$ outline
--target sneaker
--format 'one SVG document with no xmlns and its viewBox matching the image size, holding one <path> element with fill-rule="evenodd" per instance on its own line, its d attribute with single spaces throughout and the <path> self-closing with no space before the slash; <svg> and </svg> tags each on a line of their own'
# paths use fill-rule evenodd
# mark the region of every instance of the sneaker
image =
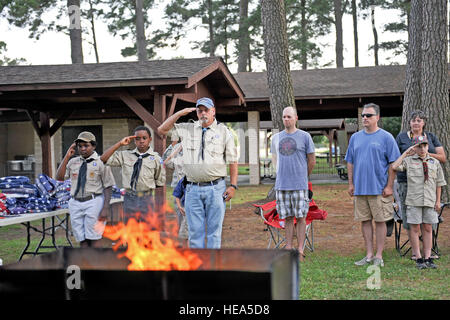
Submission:
<svg viewBox="0 0 450 320">
<path fill-rule="evenodd" d="M 434 269 L 438 268 L 437 267 L 437 265 L 435 265 L 432 258 L 427 258 L 429 259 L 425 259 L 425 263 L 427 268 Z"/>
<path fill-rule="evenodd" d="M 372 261 L 374 266 L 379 266 L 384 267 L 384 263 L 383 259 L 379 258 L 374 258 Z"/>
<path fill-rule="evenodd" d="M 427 266 L 423 258 L 419 258 L 417 259 L 416 260 L 416 267 L 421 270 L 427 268 Z"/>
<path fill-rule="evenodd" d="M 368 264 L 370 264 L 372 262 L 373 258 L 369 258 L 365 257 L 364 258 L 360 260 L 355 262 L 354 264 L 358 266 L 362 266 Z"/>
</svg>

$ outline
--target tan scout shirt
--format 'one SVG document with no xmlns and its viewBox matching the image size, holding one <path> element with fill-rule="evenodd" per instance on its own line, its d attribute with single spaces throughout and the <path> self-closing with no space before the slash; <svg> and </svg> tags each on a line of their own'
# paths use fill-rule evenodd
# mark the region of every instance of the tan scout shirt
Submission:
<svg viewBox="0 0 450 320">
<path fill-rule="evenodd" d="M 173 175 L 171 185 L 171 187 L 176 187 L 178 183 L 185 175 L 184 171 L 183 158 L 183 152 L 182 150 L 179 152 L 165 163 L 166 168 L 169 168 L 173 170 Z M 180 143 L 176 145 L 172 148 L 172 153 L 176 151 L 181 144 Z"/>
<path fill-rule="evenodd" d="M 110 168 L 104 165 L 99 156 L 95 151 L 88 159 L 95 159 L 95 160 L 87 164 L 86 182 L 85 187 L 84 198 L 95 194 L 102 194 L 105 188 L 112 187 L 115 183 L 113 175 Z M 77 188 L 78 174 L 83 161 L 81 156 L 77 156 L 69 161 L 66 167 L 65 179 L 71 179 L 71 196 L 73 197 Z M 81 190 L 76 197 L 80 197 Z"/>
<path fill-rule="evenodd" d="M 204 160 L 202 160 L 201 155 L 202 127 L 199 121 L 186 123 L 175 124 L 170 133 L 173 142 L 180 138 L 183 148 L 183 161 L 184 171 L 188 181 L 195 182 L 206 182 L 227 176 L 227 170 L 226 165 L 238 161 L 238 153 L 234 138 L 230 130 L 223 123 L 217 124 L 216 119 L 206 132 L 205 135 Z"/>
<path fill-rule="evenodd" d="M 146 152 L 151 155 L 143 159 L 142 165 L 136 187 L 136 191 L 145 191 L 154 190 L 158 186 L 164 186 L 165 182 L 165 171 L 161 164 L 161 159 L 157 152 L 150 149 Z M 134 150 L 116 151 L 108 160 L 106 164 L 109 166 L 120 166 L 122 169 L 122 184 L 125 189 L 130 190 L 131 188 L 130 184 L 134 165 L 138 158 L 136 154 L 140 154 L 136 147 Z"/>
<path fill-rule="evenodd" d="M 405 158 L 400 166 L 395 171 L 407 171 L 407 196 L 405 201 L 405 205 L 425 207 L 434 207 L 436 202 L 436 191 L 437 187 L 446 185 L 442 168 L 438 160 L 428 155 L 425 159 L 428 167 L 429 177 L 425 183 L 424 178 L 424 174 L 422 161 L 417 154 Z"/>
</svg>

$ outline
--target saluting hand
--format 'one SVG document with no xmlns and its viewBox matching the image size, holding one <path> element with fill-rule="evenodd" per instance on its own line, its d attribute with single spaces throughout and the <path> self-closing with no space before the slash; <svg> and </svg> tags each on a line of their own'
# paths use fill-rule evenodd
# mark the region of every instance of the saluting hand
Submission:
<svg viewBox="0 0 450 320">
<path fill-rule="evenodd" d="M 120 141 L 120 145 L 123 146 L 129 145 L 132 141 L 132 140 L 136 138 L 135 134 L 134 136 L 129 136 L 124 138 Z"/>
<path fill-rule="evenodd" d="M 180 111 L 180 116 L 184 116 L 192 112 L 196 111 L 197 108 L 195 107 L 191 107 L 193 108 L 185 108 L 181 110 Z"/>
<path fill-rule="evenodd" d="M 414 147 L 415 146 L 412 146 L 408 148 L 405 152 L 405 156 L 411 156 L 416 154 Z"/>
<path fill-rule="evenodd" d="M 76 150 L 76 144 L 75 142 L 73 143 L 72 144 L 67 151 L 66 155 L 70 157 L 71 157 L 75 154 Z"/>
</svg>

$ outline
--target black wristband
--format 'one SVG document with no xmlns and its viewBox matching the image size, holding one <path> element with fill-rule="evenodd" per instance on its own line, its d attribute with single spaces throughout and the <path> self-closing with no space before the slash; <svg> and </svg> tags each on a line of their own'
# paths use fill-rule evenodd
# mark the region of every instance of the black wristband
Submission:
<svg viewBox="0 0 450 320">
<path fill-rule="evenodd" d="M 237 185 L 231 184 L 229 185 L 234 188 L 236 191 L 238 189 Z"/>
</svg>

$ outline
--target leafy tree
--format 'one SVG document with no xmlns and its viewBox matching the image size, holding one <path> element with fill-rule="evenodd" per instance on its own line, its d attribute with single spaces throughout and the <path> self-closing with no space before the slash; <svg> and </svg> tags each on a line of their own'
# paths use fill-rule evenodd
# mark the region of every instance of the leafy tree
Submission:
<svg viewBox="0 0 450 320">
<path fill-rule="evenodd" d="M 103 0 L 93 0 L 75 1 L 69 0 L 65 1 L 51 0 L 1 0 L 0 7 L 1 17 L 6 18 L 9 23 L 20 28 L 27 28 L 29 33 L 29 37 L 38 40 L 46 32 L 52 31 L 63 32 L 71 37 L 71 42 L 76 48 L 76 53 L 72 52 L 73 57 L 72 62 L 83 62 L 81 47 L 81 35 L 89 35 L 93 39 L 87 41 L 93 46 L 96 56 L 97 63 L 99 58 L 97 42 L 95 32 L 95 21 L 97 17 L 104 13 L 99 7 L 103 4 Z M 57 13 L 55 19 L 44 19 L 43 16 L 54 9 Z M 78 25 L 82 28 L 79 33 L 74 35 L 70 26 Z M 77 22 L 73 20 L 75 16 L 71 16 L 79 13 L 81 21 Z M 69 6 L 78 6 L 81 10 L 69 10 Z M 89 28 L 83 27 L 86 21 L 90 27 Z"/>
<path fill-rule="evenodd" d="M 402 117 L 383 117 L 382 119 L 382 123 L 383 129 L 389 132 L 395 137 L 398 135 L 401 130 Z"/>
<path fill-rule="evenodd" d="M 397 56 L 406 55 L 407 49 L 407 41 L 400 39 L 398 39 L 378 42 L 378 32 L 375 25 L 375 7 L 391 10 L 397 10 L 399 13 L 399 21 L 389 22 L 383 25 L 383 33 L 391 33 L 398 34 L 407 32 L 407 14 L 409 7 L 409 1 L 401 0 L 360 0 L 359 7 L 363 13 L 362 15 L 365 20 L 370 14 L 372 22 L 372 28 L 374 36 L 374 44 L 368 48 L 370 50 L 374 50 L 375 65 L 379 64 L 378 56 L 379 50 L 391 52 L 392 54 L 387 57 L 387 60 Z"/>
<path fill-rule="evenodd" d="M 208 34 L 207 38 L 192 41 L 192 49 L 198 49 L 202 52 L 213 57 L 220 46 L 224 51 L 224 58 L 226 62 L 231 55 L 230 46 L 238 37 L 237 27 L 239 22 L 240 6 L 238 0 L 196 0 L 192 1 L 182 0 L 173 0 L 165 7 L 165 16 L 168 26 L 165 30 L 161 29 L 155 33 L 162 39 L 166 39 L 166 44 L 172 47 L 176 47 L 180 39 L 187 37 L 189 33 L 197 32 L 197 28 L 207 30 Z M 171 44 L 167 44 L 168 39 Z"/>
<path fill-rule="evenodd" d="M 315 39 L 318 37 L 328 34 L 332 23 L 330 18 L 331 8 L 331 3 L 327 0 L 286 0 L 286 5 L 289 46 L 292 59 L 299 62 L 303 69 L 307 69 L 308 64 L 313 67 L 318 65 L 318 59 L 322 57 L 322 49 Z"/>
<path fill-rule="evenodd" d="M 27 61 L 23 58 L 10 58 L 6 56 L 7 46 L 5 42 L 1 41 L 0 42 L 0 66 L 24 64 Z M 1 8 L 0 6 L 0 10 L 1 12 Z"/>
<path fill-rule="evenodd" d="M 122 40 L 128 39 L 132 39 L 133 46 L 126 47 L 121 49 L 121 54 L 125 57 L 138 55 L 138 48 L 137 44 L 138 40 L 138 33 L 136 19 L 136 1 L 124 0 L 104 0 L 102 1 L 108 8 L 108 10 L 103 10 L 101 17 L 108 23 L 108 31 L 115 36 L 119 35 Z M 146 58 L 141 51 L 141 59 L 150 59 L 156 56 L 156 49 L 165 46 L 161 42 L 161 37 L 153 38 L 141 33 L 147 29 L 151 23 L 150 18 L 146 13 L 149 10 L 153 8 L 155 4 L 155 0 L 139 0 L 142 4 L 142 21 L 138 25 L 143 24 L 143 30 L 139 32 L 140 36 L 139 40 L 144 42 L 146 53 Z"/>
</svg>

